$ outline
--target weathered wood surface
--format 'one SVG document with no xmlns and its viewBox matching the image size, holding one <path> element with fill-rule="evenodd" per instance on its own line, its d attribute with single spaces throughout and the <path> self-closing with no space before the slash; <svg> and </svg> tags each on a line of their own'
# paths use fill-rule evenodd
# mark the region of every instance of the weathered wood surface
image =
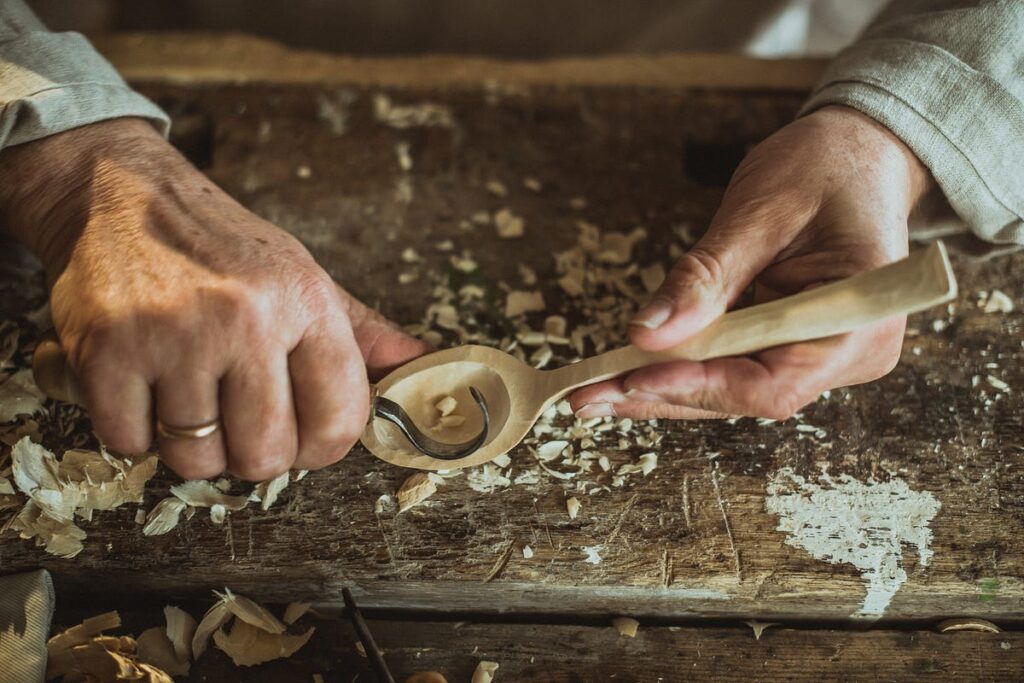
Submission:
<svg viewBox="0 0 1024 683">
<path fill-rule="evenodd" d="M 416 671 L 438 671 L 451 683 L 468 683 L 479 660 L 498 662 L 496 682 L 583 683 L 602 681 L 653 683 L 660 681 L 756 681 L 796 683 L 906 681 L 957 681 L 1000 682 L 1021 681 L 1024 670 L 1024 633 L 939 633 L 932 631 L 796 629 L 769 627 L 756 640 L 752 628 L 743 624 L 718 625 L 704 628 L 641 625 L 635 638 L 623 637 L 611 625 L 557 625 L 369 620 L 369 626 L 395 679 L 400 682 Z M 302 618 L 299 632 L 312 625 L 317 629 L 309 643 L 291 658 L 245 668 L 235 667 L 225 654 L 212 645 L 182 681 L 229 683 L 307 683 L 320 673 L 326 683 L 345 683 L 375 680 L 366 660 L 356 651 L 357 638 L 348 621 Z M 136 632 L 163 623 L 160 611 L 135 611 L 122 613 L 126 632 Z"/>
<path fill-rule="evenodd" d="M 583 499 L 583 514 L 570 521 L 561 482 L 549 479 L 481 495 L 457 477 L 412 512 L 374 514 L 374 500 L 397 489 L 408 473 L 375 460 L 359 448 L 340 464 L 290 486 L 270 512 L 249 508 L 218 528 L 201 513 L 165 537 L 143 538 L 131 508 L 95 516 L 83 554 L 70 561 L 54 558 L 9 535 L 0 540 L 0 572 L 43 566 L 53 571 L 61 594 L 120 592 L 199 597 L 224 584 L 257 598 L 337 600 L 342 585 L 352 585 L 366 609 L 496 613 L 660 616 L 666 618 L 709 616 L 842 620 L 859 611 L 866 595 L 861 572 L 852 565 L 821 560 L 790 544 L 765 504 L 769 478 L 785 466 L 813 480 L 821 465 L 862 482 L 900 478 L 914 491 L 931 492 L 942 505 L 931 525 L 931 563 L 922 567 L 916 548 L 905 546 L 900 560 L 909 577 L 885 610 L 886 619 L 928 621 L 954 615 L 975 615 L 1010 624 L 1024 619 L 1024 486 L 1021 341 L 1024 255 L 983 264 L 955 261 L 963 292 L 951 315 L 940 312 L 914 317 L 901 365 L 883 381 L 834 393 L 803 411 L 802 422 L 825 430 L 823 437 L 797 430 L 797 420 L 762 427 L 752 421 L 661 424 L 665 435 L 657 470 L 625 488 Z M 640 249 L 641 261 L 665 260 L 674 224 L 707 225 L 736 151 L 785 124 L 800 105 L 799 94 L 607 87 L 410 89 L 389 92 L 397 103 L 434 101 L 451 107 L 456 126 L 395 130 L 372 118 L 373 88 L 262 85 L 185 87 L 149 83 L 141 88 L 176 116 L 176 141 L 212 178 L 250 208 L 298 236 L 338 281 L 400 322 L 417 322 L 429 300 L 428 286 L 396 284 L 402 248 L 413 245 L 438 270 L 449 258 L 432 247 L 444 238 L 472 251 L 489 282 L 515 282 L 518 262 L 534 266 L 551 307 L 575 315 L 555 285 L 551 253 L 574 244 L 578 217 L 617 231 L 645 224 L 653 236 Z M 498 241 L 489 227 L 465 232 L 458 224 L 477 211 L 510 206 L 527 220 L 526 238 L 517 243 Z M 1012 314 L 983 314 L 974 303 L 978 292 L 999 287 L 1019 304 Z M 401 173 L 394 148 L 410 144 L 412 202 L 395 201 Z M 0 309 L 9 316 L 34 304 L 24 292 L 6 290 Z M 146 509 L 166 494 L 169 475 L 150 486 Z M 1009 394 L 971 380 L 991 374 L 1010 384 Z M 498 199 L 483 189 L 491 178 L 505 182 L 510 196 Z M 646 449 L 606 450 L 615 465 Z M 582 548 L 599 545 L 602 563 L 590 565 Z M 526 175 L 544 182 L 540 193 L 520 189 Z M 586 210 L 568 208 L 572 197 L 586 197 Z M 520 551 L 526 543 L 537 553 L 527 561 Z M 940 317 L 950 323 L 939 332 L 930 323 Z"/>
</svg>

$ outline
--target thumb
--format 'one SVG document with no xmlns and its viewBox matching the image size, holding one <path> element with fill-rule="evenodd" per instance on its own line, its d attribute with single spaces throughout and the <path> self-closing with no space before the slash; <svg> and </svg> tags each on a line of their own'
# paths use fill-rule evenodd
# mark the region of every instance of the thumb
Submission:
<svg viewBox="0 0 1024 683">
<path fill-rule="evenodd" d="M 678 260 L 650 301 L 639 311 L 630 324 L 630 339 L 639 349 L 658 351 L 675 346 L 701 330 L 725 312 L 757 275 L 772 262 L 784 245 L 786 234 L 794 221 L 791 216 L 787 222 L 776 210 L 762 206 L 732 210 L 724 202 L 707 232 L 695 246 Z"/>
<path fill-rule="evenodd" d="M 368 307 L 339 288 L 340 292 L 348 301 L 348 312 L 355 339 L 363 357 L 370 380 L 375 382 L 394 368 L 433 350 L 431 346 L 405 333 L 377 311 Z"/>
</svg>

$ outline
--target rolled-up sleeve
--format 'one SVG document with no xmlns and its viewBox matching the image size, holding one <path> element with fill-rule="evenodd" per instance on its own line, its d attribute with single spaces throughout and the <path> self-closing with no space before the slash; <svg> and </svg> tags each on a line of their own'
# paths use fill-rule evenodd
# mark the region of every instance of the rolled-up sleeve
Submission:
<svg viewBox="0 0 1024 683">
<path fill-rule="evenodd" d="M 879 121 L 906 143 L 929 169 L 952 207 L 977 236 L 995 243 L 1024 243 L 1024 3 L 1019 0 L 897 0 L 890 4 L 855 43 L 838 55 L 826 71 L 801 113 L 805 114 L 829 104 L 850 106 Z"/>
<path fill-rule="evenodd" d="M 139 117 L 147 119 L 166 136 L 170 120 L 159 107 L 129 88 L 111 65 L 97 53 L 83 36 L 74 32 L 51 33 L 20 0 L 0 0 L 0 149 L 34 140 L 98 121 L 122 117 Z"/>
</svg>

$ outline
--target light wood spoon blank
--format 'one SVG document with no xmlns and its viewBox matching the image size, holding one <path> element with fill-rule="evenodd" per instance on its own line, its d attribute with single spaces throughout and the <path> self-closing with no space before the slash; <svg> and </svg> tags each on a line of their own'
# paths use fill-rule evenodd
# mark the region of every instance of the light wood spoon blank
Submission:
<svg viewBox="0 0 1024 683">
<path fill-rule="evenodd" d="M 953 299 L 958 288 L 943 245 L 937 242 L 903 260 L 878 269 L 771 302 L 729 312 L 680 345 L 660 352 L 647 352 L 630 345 L 550 371 L 537 370 L 510 355 L 493 348 L 476 345 L 461 346 L 422 356 L 396 369 L 376 385 L 377 393 L 401 404 L 422 430 L 437 422 L 436 402 L 445 396 L 454 396 L 467 420 L 456 430 L 445 430 L 439 438 L 457 442 L 480 432 L 482 419 L 468 390 L 476 386 L 486 398 L 491 422 L 489 438 L 479 450 L 460 460 L 438 460 L 417 451 L 393 425 L 380 419 L 369 422 L 361 441 L 378 458 L 400 466 L 428 470 L 454 469 L 485 463 L 515 447 L 529 432 L 536 420 L 550 405 L 574 389 L 611 378 L 642 367 L 677 360 L 699 360 L 747 354 L 777 346 L 839 335 L 895 316 L 913 313 Z"/>
</svg>

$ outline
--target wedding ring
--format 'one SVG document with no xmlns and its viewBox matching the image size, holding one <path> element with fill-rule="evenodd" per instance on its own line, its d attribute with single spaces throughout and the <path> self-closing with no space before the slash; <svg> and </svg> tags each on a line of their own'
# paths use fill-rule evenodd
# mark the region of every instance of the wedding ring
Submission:
<svg viewBox="0 0 1024 683">
<path fill-rule="evenodd" d="M 201 439 L 211 435 L 218 431 L 220 427 L 220 420 L 216 419 L 196 426 L 182 427 L 167 425 L 158 419 L 156 424 L 158 436 L 168 439 L 190 440 Z"/>
</svg>

